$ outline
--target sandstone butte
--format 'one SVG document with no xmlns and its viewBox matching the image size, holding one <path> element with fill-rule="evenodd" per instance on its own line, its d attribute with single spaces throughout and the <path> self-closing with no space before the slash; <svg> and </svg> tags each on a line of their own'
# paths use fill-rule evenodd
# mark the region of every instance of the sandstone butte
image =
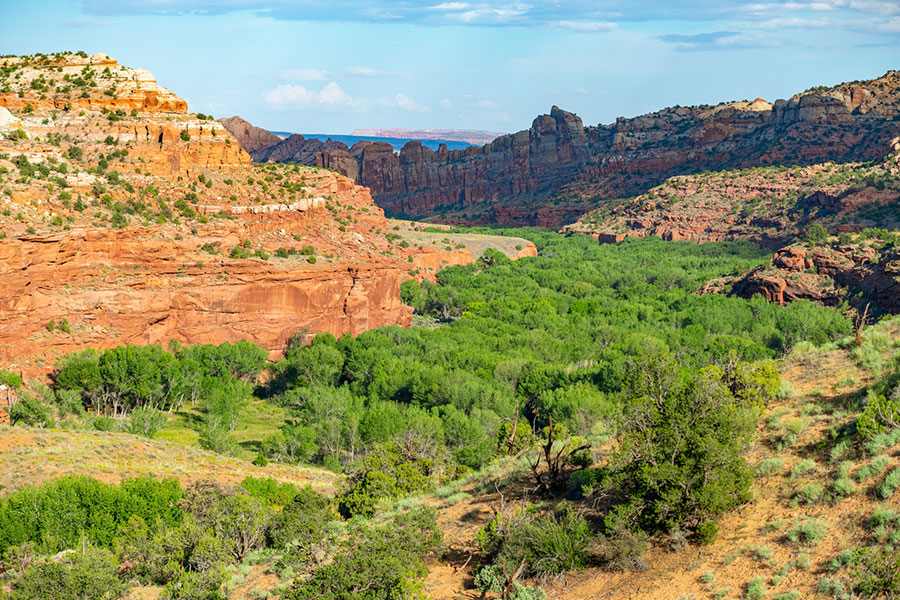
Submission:
<svg viewBox="0 0 900 600">
<path fill-rule="evenodd" d="M 641 194 L 674 175 L 782 164 L 803 166 L 833 161 L 841 162 L 873 160 L 882 154 L 886 142 L 900 133 L 900 72 L 891 71 L 876 79 L 811 89 L 785 100 L 724 102 L 714 106 L 673 107 L 632 118 L 618 118 L 615 123 L 585 127 L 579 117 L 556 107 L 535 119 L 529 129 L 497 138 L 484 146 L 452 151 L 442 148 L 436 152 L 411 141 L 397 155 L 387 143 L 359 142 L 351 148 L 335 142 L 332 147 L 320 147 L 314 140 L 289 139 L 253 153 L 256 160 L 292 161 L 334 168 L 370 188 L 376 202 L 390 215 L 407 215 L 451 223 L 493 223 L 557 227 L 571 222 L 601 202 Z"/>
<path fill-rule="evenodd" d="M 31 374 L 49 371 L 59 355 L 83 348 L 170 342 L 217 343 L 247 338 L 277 353 L 290 335 L 300 332 L 358 333 L 381 325 L 410 325 L 413 310 L 400 302 L 400 283 L 411 276 L 430 277 L 442 266 L 472 261 L 469 250 L 400 244 L 366 188 L 335 172 L 296 165 L 256 165 L 223 125 L 204 116 L 187 113 L 187 103 L 156 83 L 150 72 L 123 67 L 107 56 L 63 53 L 0 59 L 0 291 L 0 365 Z M 520 254 L 534 255 L 533 244 Z"/>
</svg>

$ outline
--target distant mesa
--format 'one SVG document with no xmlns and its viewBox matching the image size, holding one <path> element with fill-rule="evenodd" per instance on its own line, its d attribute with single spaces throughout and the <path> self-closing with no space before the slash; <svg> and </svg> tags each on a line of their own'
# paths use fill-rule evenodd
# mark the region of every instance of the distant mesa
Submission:
<svg viewBox="0 0 900 600">
<path fill-rule="evenodd" d="M 500 132 L 495 132 L 478 130 L 436 129 L 362 129 L 356 128 L 351 135 L 361 137 L 375 137 L 420 140 L 460 141 L 475 145 L 482 145 L 488 143 L 501 136 L 507 134 Z"/>
</svg>

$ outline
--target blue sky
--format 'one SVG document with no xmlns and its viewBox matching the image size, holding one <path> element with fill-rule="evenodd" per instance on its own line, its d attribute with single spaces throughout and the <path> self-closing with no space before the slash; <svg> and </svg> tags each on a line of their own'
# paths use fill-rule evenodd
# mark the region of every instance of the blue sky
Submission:
<svg viewBox="0 0 900 600">
<path fill-rule="evenodd" d="M 125 65 L 150 69 L 159 82 L 187 100 L 191 110 L 226 116 L 238 114 L 268 129 L 346 134 L 356 127 L 453 128 L 513 131 L 528 127 L 532 119 L 555 104 L 579 114 L 587 124 L 607 123 L 672 105 L 685 105 L 762 97 L 771 101 L 813 86 L 874 77 L 900 65 L 900 0 L 806 0 L 741 2 L 732 0 L 634 0 L 502 1 L 303 0 L 42 0 L 35 2 L 0 1 L 0 55 L 67 50 L 106 52 Z"/>
</svg>

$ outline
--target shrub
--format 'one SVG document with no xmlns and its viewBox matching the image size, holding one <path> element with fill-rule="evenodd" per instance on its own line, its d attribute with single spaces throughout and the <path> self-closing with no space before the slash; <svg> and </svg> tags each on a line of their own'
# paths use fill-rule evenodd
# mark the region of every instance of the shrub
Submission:
<svg viewBox="0 0 900 600">
<path fill-rule="evenodd" d="M 803 546 L 815 546 L 821 541 L 825 534 L 826 526 L 824 521 L 820 519 L 808 519 L 787 533 L 787 539 L 793 543 Z"/>
<path fill-rule="evenodd" d="M 140 407 L 133 410 L 129 417 L 128 431 L 133 434 L 140 435 L 151 438 L 155 436 L 156 432 L 164 426 L 167 420 L 166 414 L 159 410 L 147 407 Z"/>
<path fill-rule="evenodd" d="M 876 456 L 870 463 L 859 468 L 855 475 L 858 483 L 862 483 L 874 476 L 877 476 L 884 472 L 889 462 L 889 458 L 885 456 Z"/>
<path fill-rule="evenodd" d="M 824 493 L 824 489 L 822 485 L 814 483 L 811 483 L 804 486 L 798 493 L 798 499 L 808 504 L 814 504 L 820 501 Z"/>
<path fill-rule="evenodd" d="M 307 487 L 300 490 L 290 503 L 285 506 L 275 517 L 267 535 L 269 545 L 277 549 L 289 549 L 293 562 L 304 562 L 316 552 L 317 546 L 330 545 L 329 535 L 330 523 L 337 518 L 330 501 L 320 494 Z"/>
<path fill-rule="evenodd" d="M 849 477 L 840 477 L 833 482 L 831 488 L 832 492 L 837 499 L 844 498 L 851 495 L 855 492 L 855 485 Z"/>
<path fill-rule="evenodd" d="M 190 141 L 191 137 L 186 129 L 182 129 L 184 130 L 181 130 L 180 135 L 181 140 L 186 142 Z"/>
<path fill-rule="evenodd" d="M 865 439 L 871 439 L 889 429 L 895 429 L 900 427 L 900 387 L 889 398 L 882 395 L 870 394 L 865 410 L 860 416 L 855 427 Z"/>
<path fill-rule="evenodd" d="M 695 530 L 695 537 L 698 543 L 702 545 L 708 545 L 716 540 L 718 532 L 718 525 L 717 521 L 708 521 L 698 525 Z"/>
<path fill-rule="evenodd" d="M 544 578 L 583 568 L 586 564 L 589 546 L 592 538 L 590 528 L 584 518 L 568 509 L 559 515 L 550 515 L 522 521 L 508 532 L 500 542 L 495 564 L 524 565 L 523 575 L 527 577 Z"/>
<path fill-rule="evenodd" d="M 756 577 L 748 583 L 746 596 L 747 600 L 761 600 L 765 595 L 767 588 L 765 584 L 765 579 L 762 577 Z"/>
<path fill-rule="evenodd" d="M 434 509 L 422 507 L 399 515 L 390 521 L 379 525 L 359 524 L 342 543 L 332 562 L 317 569 L 308 580 L 297 580 L 292 588 L 282 596 L 286 600 L 305 600 L 312 597 L 321 600 L 342 600 L 350 598 L 412 598 L 421 592 L 421 578 L 428 572 L 424 559 L 436 551 L 441 544 L 441 533 L 437 525 L 437 514 Z"/>
<path fill-rule="evenodd" d="M 878 495 L 883 499 L 889 499 L 900 485 L 900 468 L 894 468 L 885 478 L 877 488 Z"/>
<path fill-rule="evenodd" d="M 889 525 L 897 519 L 897 514 L 894 510 L 881 506 L 876 507 L 868 521 L 868 525 L 871 530 Z"/>
<path fill-rule="evenodd" d="M 509 600 L 546 600 L 546 594 L 540 587 L 526 586 L 516 581 L 510 581 L 513 574 L 504 573 L 501 568 L 493 565 L 485 565 L 477 573 L 474 580 L 475 588 L 483 594 L 489 592 L 500 593 L 502 598 Z"/>
<path fill-rule="evenodd" d="M 219 569 L 211 569 L 202 572 L 188 571 L 181 572 L 177 578 L 166 584 L 160 595 L 160 600 L 227 600 L 221 590 L 226 578 L 225 573 Z"/>
<path fill-rule="evenodd" d="M 225 542 L 227 549 L 237 561 L 242 561 L 251 550 L 261 547 L 264 543 L 273 512 L 265 502 L 251 496 L 242 489 L 231 491 L 226 490 L 214 482 L 197 482 L 188 489 L 182 504 L 185 511 L 190 512 L 201 526 L 211 528 L 217 538 Z"/>
<path fill-rule="evenodd" d="M 648 566 L 648 561 L 643 557 L 649 546 L 649 536 L 644 532 L 629 528 L 619 521 L 604 535 L 600 536 L 596 550 L 599 557 L 610 569 L 621 571 L 644 571 Z"/>
<path fill-rule="evenodd" d="M 900 594 L 900 553 L 886 547 L 878 548 L 861 548 L 857 549 L 850 578 L 854 589 L 862 598 L 894 598 Z"/>
<path fill-rule="evenodd" d="M 9 596 L 10 600 L 113 600 L 122 597 L 127 587 L 118 577 L 118 565 L 113 554 L 106 550 L 87 546 L 82 549 L 64 554 L 58 559 L 44 559 L 35 561 L 13 581 L 13 589 Z"/>
<path fill-rule="evenodd" d="M 429 458 L 401 455 L 398 447 L 388 444 L 376 444 L 371 453 L 351 468 L 346 487 L 337 497 L 339 511 L 345 518 L 357 515 L 370 516 L 374 514 L 377 502 L 383 498 L 397 498 L 430 488 L 440 480 L 440 474 L 444 465 L 442 461 Z"/>
<path fill-rule="evenodd" d="M 757 466 L 756 472 L 757 476 L 761 477 L 770 475 L 780 470 L 783 465 L 783 459 L 777 457 L 773 457 L 765 460 Z"/>
<path fill-rule="evenodd" d="M 748 499 L 752 474 L 742 454 L 753 436 L 762 405 L 762 396 L 755 393 L 742 400 L 739 396 L 748 394 L 732 381 L 734 377 L 724 370 L 714 367 L 703 368 L 695 377 L 682 371 L 668 352 L 641 354 L 629 375 L 628 389 L 617 431 L 619 444 L 610 461 L 621 489 L 633 502 L 633 517 L 648 529 L 668 529 L 683 523 L 693 523 L 722 512 Z"/>
<path fill-rule="evenodd" d="M 815 471 L 816 469 L 816 464 L 813 460 L 809 459 L 805 459 L 795 465 L 791 470 L 791 477 L 797 477 L 805 475 Z"/>
</svg>

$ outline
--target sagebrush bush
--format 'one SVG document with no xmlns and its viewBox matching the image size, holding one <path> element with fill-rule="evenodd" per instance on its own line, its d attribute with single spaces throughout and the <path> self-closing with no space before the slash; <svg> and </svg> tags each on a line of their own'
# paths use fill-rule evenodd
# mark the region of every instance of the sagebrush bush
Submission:
<svg viewBox="0 0 900 600">
<path fill-rule="evenodd" d="M 761 477 L 770 475 L 780 470 L 783 465 L 783 459 L 776 457 L 766 459 L 757 466 L 756 472 L 757 476 Z"/>
<path fill-rule="evenodd" d="M 878 495 L 883 499 L 888 499 L 893 496 L 894 493 L 900 485 L 900 468 L 894 468 L 878 486 L 877 489 Z"/>
<path fill-rule="evenodd" d="M 765 579 L 762 577 L 756 577 L 748 583 L 746 595 L 747 600 L 761 600 L 765 595 L 767 591 L 767 587 L 765 583 Z"/>
<path fill-rule="evenodd" d="M 416 597 L 421 590 L 421 579 L 427 571 L 424 560 L 436 551 L 441 543 L 441 532 L 437 525 L 437 512 L 431 508 L 419 508 L 397 516 L 392 520 L 379 525 L 361 524 L 342 541 L 340 548 L 330 563 L 317 569 L 308 580 L 297 580 L 291 589 L 282 596 L 285 600 L 306 600 L 313 597 L 322 600 L 343 600 L 349 598 L 393 598 Z"/>
<path fill-rule="evenodd" d="M 851 495 L 855 492 L 855 485 L 849 477 L 840 477 L 832 482 L 831 491 L 835 498 L 841 499 Z"/>
<path fill-rule="evenodd" d="M 787 539 L 793 543 L 803 546 L 816 546 L 821 541 L 825 534 L 826 529 L 826 525 L 824 521 L 820 519 L 807 519 L 796 527 L 790 530 L 787 534 Z"/>
<path fill-rule="evenodd" d="M 562 514 L 540 517 L 524 522 L 510 531 L 502 542 L 495 560 L 518 565 L 524 563 L 524 575 L 528 577 L 542 578 L 584 568 L 587 562 L 588 553 L 593 537 L 590 527 L 582 516 L 570 510 L 565 510 Z"/>
</svg>

